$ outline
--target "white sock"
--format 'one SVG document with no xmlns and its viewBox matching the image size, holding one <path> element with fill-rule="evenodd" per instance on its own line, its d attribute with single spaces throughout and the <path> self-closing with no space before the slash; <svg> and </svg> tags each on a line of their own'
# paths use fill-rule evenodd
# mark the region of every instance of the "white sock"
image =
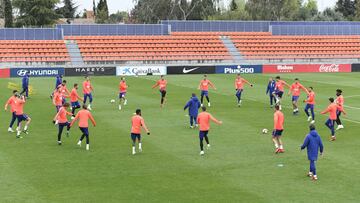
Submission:
<svg viewBox="0 0 360 203">
<path fill-rule="evenodd" d="M 86 150 L 89 150 L 89 144 L 86 144 Z"/>
<path fill-rule="evenodd" d="M 28 128 L 28 125 L 25 125 L 24 130 L 25 132 Z"/>
<path fill-rule="evenodd" d="M 22 131 L 17 130 L 17 136 L 20 136 L 21 132 Z"/>
<path fill-rule="evenodd" d="M 81 145 L 81 141 L 79 140 L 77 144 L 80 145 Z"/>
<path fill-rule="evenodd" d="M 276 142 L 275 144 L 275 148 L 278 149 L 279 147 L 279 146 Z"/>
<path fill-rule="evenodd" d="M 135 152 L 135 146 L 133 146 L 132 149 L 133 155 Z"/>
<path fill-rule="evenodd" d="M 125 98 L 124 105 L 127 105 L 127 100 Z"/>
<path fill-rule="evenodd" d="M 279 148 L 282 149 L 283 149 L 283 145 L 280 145 Z"/>
<path fill-rule="evenodd" d="M 142 143 L 139 143 L 139 149 L 142 149 Z"/>
</svg>

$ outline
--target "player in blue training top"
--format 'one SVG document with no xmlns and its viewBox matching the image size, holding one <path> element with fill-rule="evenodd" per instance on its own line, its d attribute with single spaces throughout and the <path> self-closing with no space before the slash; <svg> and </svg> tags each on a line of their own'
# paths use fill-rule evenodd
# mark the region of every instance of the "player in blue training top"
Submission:
<svg viewBox="0 0 360 203">
<path fill-rule="evenodd" d="M 63 81 L 62 80 L 63 76 L 60 74 L 56 76 L 56 80 L 55 84 L 56 82 L 54 90 L 50 96 L 51 100 L 53 98 L 54 92 L 57 88 L 58 86 L 62 84 Z"/>
<path fill-rule="evenodd" d="M 276 103 L 276 99 L 273 94 L 275 91 L 276 85 L 276 81 L 272 78 L 270 78 L 268 84 L 266 92 L 266 94 L 269 94 L 270 102 L 270 107 L 272 108 L 274 103 Z"/>
<path fill-rule="evenodd" d="M 25 72 L 27 73 L 23 76 L 22 81 L 22 92 L 19 94 L 23 95 L 25 93 L 26 98 L 28 98 L 29 94 L 29 77 L 30 77 L 28 72 Z"/>
<path fill-rule="evenodd" d="M 322 155 L 323 151 L 323 144 L 321 139 L 319 135 L 315 129 L 315 125 L 313 124 L 311 124 L 309 128 L 310 128 L 310 132 L 306 137 L 302 146 L 301 145 L 301 150 L 307 148 L 307 151 L 308 159 L 310 162 L 310 170 L 308 174 L 309 177 L 316 181 L 318 178 L 317 178 L 315 162 L 318 158 L 318 152 L 320 149 L 320 155 Z"/>
<path fill-rule="evenodd" d="M 197 98 L 195 93 L 192 93 L 192 97 L 190 99 L 184 107 L 184 111 L 185 110 L 188 108 L 190 120 L 190 128 L 194 128 L 194 122 L 196 127 L 198 126 L 197 119 L 198 113 L 198 109 L 199 109 L 201 105 L 199 99 Z"/>
</svg>

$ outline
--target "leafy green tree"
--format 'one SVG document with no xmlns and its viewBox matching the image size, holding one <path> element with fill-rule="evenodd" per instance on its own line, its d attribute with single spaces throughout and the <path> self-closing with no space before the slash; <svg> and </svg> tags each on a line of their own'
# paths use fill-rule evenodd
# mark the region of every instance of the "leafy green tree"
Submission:
<svg viewBox="0 0 360 203">
<path fill-rule="evenodd" d="M 13 0 L 13 6 L 17 9 L 18 13 L 15 24 L 20 27 L 23 26 L 35 26 L 39 27 L 44 26 L 50 26 L 54 24 L 56 20 L 60 17 L 55 11 L 55 8 L 59 1 L 60 0 Z"/>
<path fill-rule="evenodd" d="M 345 17 L 339 12 L 332 8 L 326 8 L 323 12 L 319 13 L 314 19 L 316 21 L 341 21 L 345 20 Z"/>
<path fill-rule="evenodd" d="M 4 0 L 0 0 L 0 18 L 4 18 L 4 4 L 5 4 Z"/>
<path fill-rule="evenodd" d="M 114 23 L 114 24 L 122 22 L 124 22 L 128 21 L 128 13 L 125 11 L 119 12 L 121 11 L 117 11 L 117 12 L 110 15 L 109 18 L 109 23 Z"/>
<path fill-rule="evenodd" d="M 356 1 L 354 0 L 338 0 L 335 7 L 335 11 L 340 12 L 343 16 L 349 20 L 353 20 L 352 19 L 355 15 L 355 5 Z"/>
<path fill-rule="evenodd" d="M 4 0 L 4 11 L 5 23 L 5 27 L 13 27 L 13 20 L 12 5 L 11 0 Z"/>
<path fill-rule="evenodd" d="M 109 13 L 108 9 L 107 2 L 106 0 L 100 0 L 97 6 L 96 13 L 96 23 L 98 23 L 103 24 L 108 22 L 109 17 Z"/>
<path fill-rule="evenodd" d="M 354 20 L 359 21 L 360 21 L 360 0 L 357 0 L 355 4 L 355 15 Z"/>
<path fill-rule="evenodd" d="M 57 9 L 57 13 L 65 18 L 74 18 L 75 16 L 76 11 L 78 7 L 79 6 L 76 6 L 74 2 L 72 1 L 74 0 L 63 0 L 64 6 L 60 8 Z"/>
<path fill-rule="evenodd" d="M 234 11 L 238 9 L 238 4 L 237 6 L 236 0 L 231 0 L 230 5 L 230 11 Z"/>
</svg>

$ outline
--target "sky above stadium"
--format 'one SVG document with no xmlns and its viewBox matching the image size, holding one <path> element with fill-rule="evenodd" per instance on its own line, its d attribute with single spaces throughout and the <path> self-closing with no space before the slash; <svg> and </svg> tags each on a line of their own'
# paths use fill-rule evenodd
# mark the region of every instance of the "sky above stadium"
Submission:
<svg viewBox="0 0 360 203">
<path fill-rule="evenodd" d="M 134 6 L 134 0 L 107 0 L 110 12 L 110 13 L 114 13 L 117 11 L 130 11 Z M 331 7 L 335 5 L 336 0 L 317 0 L 319 9 L 321 11 L 328 7 Z M 76 1 L 79 6 L 79 11 L 81 11 L 84 9 L 91 10 L 92 8 L 92 0 L 76 0 Z M 229 2 L 231 0 L 224 0 Z M 98 0 L 95 1 L 98 2 Z M 157 0 L 153 0 L 155 1 Z"/>
</svg>

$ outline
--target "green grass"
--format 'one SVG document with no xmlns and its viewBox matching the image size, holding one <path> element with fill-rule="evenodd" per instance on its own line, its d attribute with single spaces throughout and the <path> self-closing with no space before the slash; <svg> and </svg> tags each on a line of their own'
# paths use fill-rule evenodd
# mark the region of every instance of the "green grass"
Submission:
<svg viewBox="0 0 360 203">
<path fill-rule="evenodd" d="M 93 111 L 98 127 L 90 127 L 91 151 L 75 146 L 81 132 L 75 126 L 71 131 L 70 139 L 64 136 L 62 147 L 56 144 L 57 129 L 51 122 L 55 112 L 49 98 L 50 93 L 54 85 L 54 79 L 31 78 L 31 83 L 36 91 L 25 107 L 25 112 L 34 119 L 30 127 L 30 134 L 21 139 L 15 139 L 15 135 L 6 132 L 10 118 L 10 112 L 0 113 L 1 126 L 0 143 L 0 202 L 199 202 L 358 202 L 360 198 L 360 166 L 359 135 L 360 111 L 359 96 L 360 74 L 290 74 L 281 76 L 290 83 L 295 77 L 299 77 L 304 85 L 314 87 L 317 94 L 316 117 L 317 128 L 325 144 L 324 157 L 320 159 L 317 166 L 319 181 L 314 183 L 304 176 L 308 170 L 308 163 L 305 151 L 300 152 L 299 147 L 308 131 L 308 124 L 303 112 L 298 116 L 292 116 L 290 97 L 285 95 L 284 101 L 286 122 L 283 139 L 287 153 L 275 155 L 270 136 L 261 134 L 263 128 L 271 129 L 273 110 L 269 108 L 268 101 L 265 91 L 269 75 L 246 75 L 247 79 L 255 84 L 254 88 L 247 87 L 243 95 L 243 106 L 239 109 L 235 104 L 233 83 L 235 75 L 209 75 L 211 79 L 217 87 L 217 91 L 210 90 L 212 106 L 208 111 L 224 122 L 222 126 L 213 125 L 209 135 L 212 147 L 203 158 L 199 156 L 198 131 L 188 128 L 188 118 L 183 110 L 183 106 L 193 92 L 198 93 L 197 87 L 201 75 L 175 76 L 168 76 L 168 102 L 165 109 L 159 109 L 159 94 L 157 90 L 152 90 L 151 86 L 158 77 L 127 77 L 129 86 L 128 105 L 121 111 L 117 111 L 117 104 L 111 104 L 109 100 L 117 98 L 118 77 L 93 77 L 92 82 L 95 89 Z M 345 128 L 338 133 L 338 139 L 335 143 L 328 142 L 329 132 L 323 123 L 327 117 L 318 113 L 328 105 L 327 98 L 334 95 L 337 88 L 343 88 L 346 101 L 348 114 L 344 121 Z M 131 156 L 130 127 L 130 118 L 137 107 L 143 109 L 143 116 L 152 134 L 143 136 L 143 153 Z M 20 79 L 1 79 L 0 84 L 2 90 L 0 100 L 3 104 L 12 92 L 6 88 L 8 82 L 15 82 L 19 83 Z M 70 84 L 82 82 L 82 78 L 66 78 Z"/>
</svg>

